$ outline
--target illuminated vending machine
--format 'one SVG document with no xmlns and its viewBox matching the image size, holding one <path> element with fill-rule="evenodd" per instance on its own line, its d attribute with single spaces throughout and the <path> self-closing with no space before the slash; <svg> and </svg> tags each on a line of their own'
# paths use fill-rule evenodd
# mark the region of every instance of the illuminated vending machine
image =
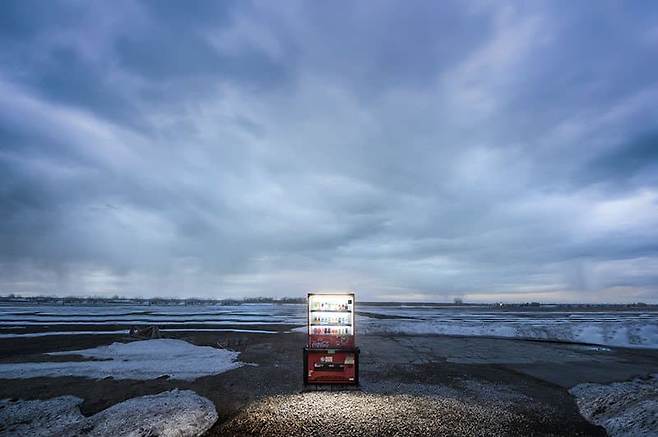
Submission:
<svg viewBox="0 0 658 437">
<path fill-rule="evenodd" d="M 331 384 L 358 385 L 359 350 L 355 345 L 355 293 L 335 294 L 308 293 L 308 327 L 307 344 L 304 350 L 304 384 Z"/>
</svg>

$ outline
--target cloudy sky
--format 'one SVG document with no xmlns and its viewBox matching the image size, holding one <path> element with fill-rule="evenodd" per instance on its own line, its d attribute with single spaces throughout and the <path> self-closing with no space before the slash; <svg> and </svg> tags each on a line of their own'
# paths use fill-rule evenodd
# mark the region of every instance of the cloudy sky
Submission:
<svg viewBox="0 0 658 437">
<path fill-rule="evenodd" d="M 446 301 L 458 297 L 471 301 L 513 301 L 658 302 L 658 5 L 654 2 L 395 1 L 321 2 L 30 1 L 3 1 L 0 10 L 0 293 L 199 297 L 298 296 L 313 290 L 356 290 L 361 299 Z"/>
</svg>

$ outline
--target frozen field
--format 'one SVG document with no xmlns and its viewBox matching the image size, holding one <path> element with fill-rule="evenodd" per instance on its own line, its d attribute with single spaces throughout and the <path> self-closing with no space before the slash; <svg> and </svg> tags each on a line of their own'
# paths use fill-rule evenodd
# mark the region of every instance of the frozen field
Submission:
<svg viewBox="0 0 658 437">
<path fill-rule="evenodd" d="M 639 312 L 631 311 L 587 311 L 583 312 L 563 311 L 500 311 L 487 307 L 428 307 L 400 306 L 398 307 L 366 307 L 366 311 L 371 312 L 372 316 L 363 321 L 363 329 L 369 333 L 437 334 L 471 336 L 484 336 L 539 339 L 598 344 L 613 346 L 658 348 L 658 313 L 654 311 Z M 396 317 L 393 319 L 383 319 L 378 317 Z"/>
<path fill-rule="evenodd" d="M 491 306 L 437 307 L 408 305 L 390 306 L 361 305 L 357 312 L 357 334 L 429 334 L 542 339 L 629 347 L 658 348 L 658 312 L 652 309 L 645 311 L 585 311 L 581 312 L 550 310 L 504 311 Z M 0 338 L 87 334 L 124 334 L 132 326 L 158 325 L 164 332 L 206 331 L 211 332 L 242 332 L 267 335 L 302 330 L 306 322 L 305 305 L 244 304 L 236 306 L 38 306 L 0 306 Z"/>
<path fill-rule="evenodd" d="M 234 306 L 148 306 L 126 305 L 73 306 L 0 306 L 0 435 L 48 435 L 44 428 L 53 429 L 53 435 L 125 435 L 127 429 L 146 435 L 146 430 L 159 435 L 195 435 L 207 429 L 205 436 L 246 435 L 295 435 L 326 434 L 328 428 L 340 435 L 573 435 L 606 435 L 602 425 L 613 435 L 625 435 L 615 431 L 634 423 L 634 435 L 656 435 L 655 412 L 658 364 L 657 317 L 653 307 L 638 311 L 604 311 L 602 307 L 575 312 L 560 308 L 540 308 L 534 311 L 484 306 L 358 305 L 357 310 L 357 344 L 361 348 L 360 393 L 302 393 L 301 351 L 305 341 L 306 305 L 245 304 Z M 132 326 L 158 325 L 165 338 L 131 342 L 126 333 Z M 558 341 L 513 341 L 519 337 L 549 339 Z M 301 418 L 308 418 L 306 429 L 297 427 Z M 604 346 L 568 343 L 596 343 Z"/>
</svg>

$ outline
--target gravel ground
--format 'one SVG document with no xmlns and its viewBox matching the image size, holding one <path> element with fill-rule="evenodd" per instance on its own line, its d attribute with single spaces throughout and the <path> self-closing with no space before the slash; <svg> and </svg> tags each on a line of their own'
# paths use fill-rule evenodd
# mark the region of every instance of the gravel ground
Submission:
<svg viewBox="0 0 658 437">
<path fill-rule="evenodd" d="M 563 435 L 563 430 L 541 429 L 541 414 L 538 410 L 533 414 L 517 409 L 510 403 L 493 402 L 481 404 L 450 397 L 407 395 L 387 395 L 356 392 L 309 392 L 300 394 L 268 397 L 250 406 L 219 429 L 213 435 L 293 436 L 316 435 L 352 436 L 415 435 L 476 436 L 543 435 Z M 571 435 L 587 435 L 577 430 L 572 430 Z"/>
</svg>

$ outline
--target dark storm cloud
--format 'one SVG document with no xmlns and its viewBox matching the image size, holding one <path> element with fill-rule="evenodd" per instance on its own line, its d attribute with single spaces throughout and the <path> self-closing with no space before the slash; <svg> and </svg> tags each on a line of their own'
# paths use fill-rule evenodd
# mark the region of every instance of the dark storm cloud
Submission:
<svg viewBox="0 0 658 437">
<path fill-rule="evenodd" d="M 198 80 L 213 81 L 230 80 L 253 83 L 263 86 L 272 85 L 285 79 L 286 71 L 285 66 L 278 64 L 257 50 L 246 48 L 235 53 L 223 53 L 214 46 L 209 34 L 215 30 L 224 28 L 230 25 L 232 12 L 235 7 L 234 2 L 211 2 L 200 2 L 189 8 L 183 8 L 176 2 L 147 2 L 146 17 L 128 32 L 122 32 L 122 37 L 116 41 L 114 48 L 118 63 L 129 71 L 153 81 L 164 83 L 174 80 Z"/>
<path fill-rule="evenodd" d="M 67 2 L 54 2 L 48 5 L 33 1 L 19 2 L 11 1 L 4 5 L 0 17 L 3 31 L 0 43 L 3 64 L 14 67 L 3 71 L 5 79 L 14 79 L 31 85 L 35 91 L 45 97 L 79 105 L 91 105 L 106 113 L 115 113 L 129 109 L 130 103 L 121 97 L 123 93 L 109 90 L 106 75 L 108 62 L 94 62 L 82 53 L 82 46 L 72 41 L 80 37 L 76 30 L 83 31 L 99 16 L 90 12 L 90 8 L 81 3 Z"/>
<path fill-rule="evenodd" d="M 625 188 L 635 185 L 656 186 L 658 182 L 658 130 L 647 133 L 643 133 L 624 144 L 606 153 L 601 154 L 593 159 L 588 166 L 588 170 L 584 175 L 584 180 L 595 183 L 610 183 L 617 187 Z"/>
<path fill-rule="evenodd" d="M 137 125 L 143 129 L 148 127 L 138 123 L 142 119 L 139 107 L 148 104 L 178 104 L 187 99 L 203 99 L 208 86 L 224 81 L 255 87 L 266 87 L 284 81 L 288 72 L 284 66 L 255 49 L 246 47 L 237 52 L 223 52 L 214 47 L 210 34 L 230 26 L 235 8 L 234 2 L 197 2 L 193 8 L 184 8 L 175 2 L 118 2 L 113 5 L 100 3 L 54 2 L 46 6 L 38 2 L 11 2 L 2 13 L 5 32 L 1 44 L 3 61 L 15 67 L 4 72 L 6 77 L 20 81 L 48 100 L 79 106 L 127 124 Z"/>
<path fill-rule="evenodd" d="M 548 300 L 625 301 L 658 299 L 658 194 L 656 140 L 658 113 L 657 8 L 650 3 L 622 7 L 613 1 L 596 4 L 496 2 L 400 2 L 312 4 L 300 2 L 40 2 L 6 2 L 0 16 L 0 292 L 226 296 L 299 294 L 310 289 L 357 289 L 365 299 L 441 300 L 459 296 L 481 300 Z"/>
</svg>

